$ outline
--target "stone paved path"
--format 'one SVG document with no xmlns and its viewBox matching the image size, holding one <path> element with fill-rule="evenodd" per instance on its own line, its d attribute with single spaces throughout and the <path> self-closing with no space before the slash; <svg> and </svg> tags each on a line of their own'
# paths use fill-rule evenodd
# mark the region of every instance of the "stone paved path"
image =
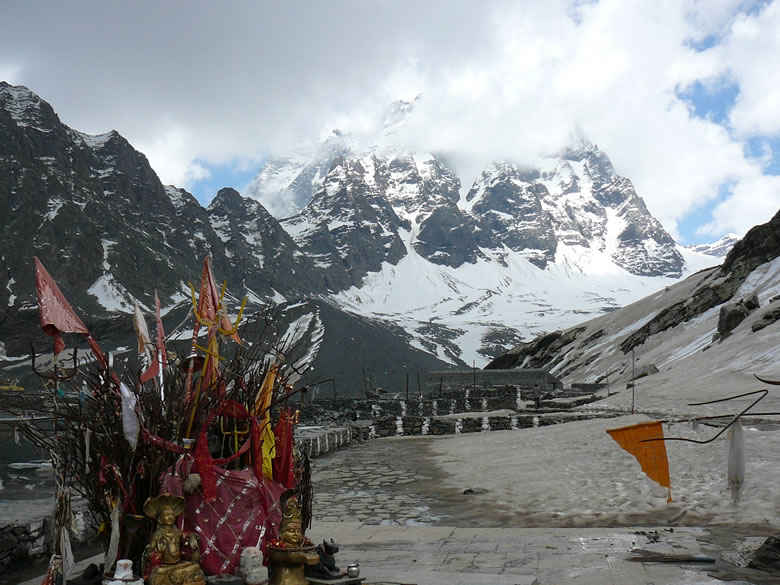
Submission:
<svg viewBox="0 0 780 585">
<path fill-rule="evenodd" d="M 454 512 L 441 497 L 429 495 L 435 488 L 438 471 L 430 466 L 425 456 L 426 438 L 382 439 L 361 443 L 328 455 L 312 460 L 314 495 L 313 513 L 316 520 L 329 521 L 357 521 L 368 524 L 403 525 L 448 523 Z"/>
<path fill-rule="evenodd" d="M 315 522 L 309 532 L 313 540 L 332 536 L 342 546 L 336 560 L 344 566 L 357 559 L 367 583 L 403 583 L 421 585 L 712 585 L 727 583 L 708 575 L 713 565 L 636 562 L 628 560 L 630 550 L 635 547 L 656 552 L 718 556 L 717 546 L 707 543 L 706 530 L 699 528 L 656 529 L 662 535 L 658 543 L 640 533 L 651 531 L 646 528 L 462 528 L 438 526 L 382 526 L 345 523 Z M 764 579 L 727 581 L 731 585 L 754 583 L 773 583 L 771 575 Z"/>
</svg>

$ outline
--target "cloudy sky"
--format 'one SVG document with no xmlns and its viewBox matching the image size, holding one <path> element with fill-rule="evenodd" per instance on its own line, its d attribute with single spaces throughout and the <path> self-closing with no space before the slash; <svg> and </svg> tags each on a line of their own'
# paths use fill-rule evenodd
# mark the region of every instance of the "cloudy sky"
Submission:
<svg viewBox="0 0 780 585">
<path fill-rule="evenodd" d="M 750 226 L 768 220 L 780 204 L 780 2 L 716 0 L 598 1 L 388 0 L 284 2 L 147 1 L 113 2 L 104 0 L 52 3 L 0 0 L 0 79 L 28 86 L 50 102 L 66 124 L 93 134 L 116 128 L 148 156 L 163 182 L 186 186 L 207 204 L 220 186 L 245 186 L 268 155 L 282 153 L 304 140 L 314 140 L 334 127 L 365 133 L 390 101 L 423 95 L 406 139 L 415 148 L 452 153 L 467 186 L 479 168 L 495 157 L 531 160 L 540 153 L 554 152 L 577 135 L 585 135 L 609 154 L 619 173 L 631 178 L 650 209 L 684 244 L 710 240 L 730 230 L 741 234 Z"/>
</svg>

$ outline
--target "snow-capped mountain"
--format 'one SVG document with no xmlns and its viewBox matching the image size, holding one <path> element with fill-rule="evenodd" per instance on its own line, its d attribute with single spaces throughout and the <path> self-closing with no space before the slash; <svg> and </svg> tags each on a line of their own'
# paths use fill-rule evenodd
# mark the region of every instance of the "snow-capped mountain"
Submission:
<svg viewBox="0 0 780 585">
<path fill-rule="evenodd" d="M 336 377 L 340 394 L 360 391 L 364 367 L 378 383 L 387 386 L 403 382 L 388 365 L 400 361 L 413 371 L 439 368 L 446 365 L 437 358 L 410 346 L 405 333 L 380 321 L 348 314 L 331 302 L 315 299 L 322 293 L 347 282 L 346 269 L 339 273 L 324 268 L 307 255 L 263 205 L 229 188 L 221 189 L 206 209 L 186 190 L 162 184 L 145 157 L 115 131 L 96 136 L 83 134 L 63 124 L 49 104 L 27 88 L 0 82 L 0 379 L 33 377 L 26 355 L 33 340 L 40 349 L 51 345 L 39 328 L 33 272 L 33 255 L 41 259 L 92 333 L 107 350 L 132 347 L 134 336 L 129 314 L 136 300 L 144 311 L 152 307 L 155 288 L 159 293 L 168 332 L 181 322 L 186 329 L 190 298 L 189 281 L 197 285 L 203 257 L 210 253 L 216 279 L 228 281 L 227 307 L 236 313 L 241 297 L 247 297 L 247 339 L 253 339 L 250 315 L 278 303 L 279 312 L 272 326 L 282 332 L 303 323 L 321 350 L 313 376 Z M 182 330 L 179 336 L 188 345 L 187 332 Z M 359 344 L 348 356 L 342 350 Z M 269 325 L 261 319 L 259 329 Z"/>
<path fill-rule="evenodd" d="M 481 362 L 522 338 L 572 324 L 586 316 L 613 310 L 700 268 L 719 263 L 712 256 L 680 247 L 651 214 L 629 180 L 617 174 L 607 154 L 585 140 L 531 168 L 509 160 L 492 162 L 467 189 L 445 157 L 431 153 L 408 152 L 398 142 L 398 129 L 414 111 L 413 104 L 405 101 L 393 109 L 392 120 L 375 140 L 355 140 L 343 133 L 336 133 L 308 159 L 278 158 L 268 162 L 254 182 L 249 195 L 283 199 L 294 190 L 292 210 L 309 194 L 309 201 L 296 213 L 280 222 L 304 252 L 328 273 L 329 292 L 336 302 L 359 314 L 392 321 L 413 336 L 417 345 L 453 363 Z"/>
<path fill-rule="evenodd" d="M 722 265 L 701 271 L 613 312 L 523 343 L 492 361 L 488 367 L 544 367 L 567 381 L 610 383 L 612 391 L 620 393 L 606 401 L 611 407 L 631 408 L 631 392 L 624 386 L 635 374 L 638 379 L 635 397 L 640 408 L 651 412 L 720 413 L 737 411 L 748 404 L 748 399 L 738 407 L 719 404 L 692 407 L 687 405 L 761 388 L 753 374 L 777 380 L 780 376 L 780 217 L 780 211 L 768 223 L 753 227 L 733 248 Z M 770 392 L 758 410 L 773 411 L 780 403 L 776 393 Z"/>
<path fill-rule="evenodd" d="M 540 332 L 560 328 L 617 308 L 719 259 L 679 247 L 650 214 L 628 180 L 616 174 L 606 154 L 585 142 L 531 168 L 507 161 L 490 164 L 471 184 L 465 187 L 447 158 L 437 153 L 408 152 L 399 146 L 405 121 L 414 113 L 414 102 L 394 103 L 375 137 L 358 138 L 336 131 L 315 148 L 269 159 L 249 191 L 256 197 L 247 199 L 231 188 L 221 189 L 207 209 L 183 189 L 162 185 L 144 156 L 115 131 L 92 137 L 63 125 L 49 104 L 26 88 L 0 84 L 0 266 L 0 338 L 10 356 L 27 350 L 27 332 L 34 322 L 35 293 L 30 268 L 32 255 L 40 256 L 84 318 L 106 329 L 137 301 L 148 308 L 155 287 L 167 307 L 186 301 L 204 255 L 211 254 L 217 275 L 238 298 L 246 294 L 256 305 L 324 296 L 330 306 L 353 314 L 410 344 L 452 364 L 481 362 Z M 408 353 L 384 358 L 397 363 L 414 358 Z M 270 213 L 261 201 L 282 201 Z"/>
<path fill-rule="evenodd" d="M 717 257 L 725 257 L 739 239 L 737 235 L 733 233 L 728 233 L 723 236 L 714 242 L 695 245 L 688 247 L 691 251 Z"/>
</svg>

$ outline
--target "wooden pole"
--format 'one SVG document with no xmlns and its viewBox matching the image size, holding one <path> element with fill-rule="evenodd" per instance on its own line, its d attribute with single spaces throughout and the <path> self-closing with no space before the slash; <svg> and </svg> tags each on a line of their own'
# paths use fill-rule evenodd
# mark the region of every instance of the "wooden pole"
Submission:
<svg viewBox="0 0 780 585">
<path fill-rule="evenodd" d="M 635 365 L 636 360 L 635 355 L 635 348 L 632 348 L 632 409 L 631 411 L 633 415 L 635 412 L 635 387 L 636 381 L 635 383 L 636 378 Z"/>
</svg>

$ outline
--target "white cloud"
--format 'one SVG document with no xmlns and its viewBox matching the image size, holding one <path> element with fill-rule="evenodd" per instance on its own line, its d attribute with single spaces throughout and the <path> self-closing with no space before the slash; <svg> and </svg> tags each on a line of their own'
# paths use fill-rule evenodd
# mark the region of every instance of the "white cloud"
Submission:
<svg viewBox="0 0 780 585">
<path fill-rule="evenodd" d="M 172 184 L 188 188 L 196 181 L 207 178 L 210 174 L 208 170 L 194 158 L 198 154 L 193 152 L 191 146 L 195 141 L 191 131 L 181 127 L 172 126 L 158 133 L 154 134 L 150 142 L 141 142 L 134 145 L 145 154 L 160 177 L 164 184 Z"/>
<path fill-rule="evenodd" d="M 780 208 L 780 176 L 756 176 L 751 179 L 744 179 L 735 185 L 732 192 L 732 196 L 715 208 L 713 212 L 713 222 L 700 227 L 700 234 L 717 235 L 732 231 L 742 236 L 750 227 L 769 221 Z"/>
<path fill-rule="evenodd" d="M 2 80 L 12 84 L 17 84 L 19 81 L 19 73 L 21 68 L 19 66 L 10 64 L 0 63 L 0 80 Z"/>
<path fill-rule="evenodd" d="M 780 3 L 774 2 L 756 14 L 740 16 L 734 20 L 728 36 L 718 51 L 722 56 L 723 64 L 733 79 L 739 84 L 740 92 L 736 104 L 731 113 L 730 120 L 740 137 L 767 134 L 780 134 L 780 70 L 777 65 L 780 52 Z"/>
<path fill-rule="evenodd" d="M 780 131 L 780 81 L 774 61 L 780 52 L 778 2 L 744 16 L 744 1 L 700 0 L 637 3 L 620 0 L 527 2 L 453 0 L 447 3 L 401 1 L 305 3 L 212 2 L 111 4 L 98 1 L 55 7 L 37 16 L 21 2 L 7 9 L 19 24 L 0 38 L 0 53 L 24 65 L 16 77 L 51 101 L 65 121 L 84 131 L 99 132 L 115 127 L 146 154 L 164 181 L 186 185 L 209 172 L 196 161 L 258 160 L 264 153 L 281 152 L 339 126 L 367 135 L 390 100 L 424 95 L 403 137 L 415 147 L 448 153 L 467 185 L 484 164 L 496 157 L 524 160 L 561 148 L 578 128 L 610 155 L 619 173 L 630 177 L 654 214 L 673 232 L 684 214 L 716 198 L 721 182 L 733 182 L 733 198 L 748 190 L 760 198 L 756 208 L 771 206 L 774 179 L 761 176 L 762 161 L 744 157 L 744 139 Z M 740 99 L 730 115 L 734 131 L 694 116 L 677 92 L 697 80 L 713 84 L 732 79 L 740 85 Z M 720 43 L 700 53 L 690 46 L 711 37 Z M 708 229 L 716 231 L 727 222 L 716 219 Z"/>
</svg>

